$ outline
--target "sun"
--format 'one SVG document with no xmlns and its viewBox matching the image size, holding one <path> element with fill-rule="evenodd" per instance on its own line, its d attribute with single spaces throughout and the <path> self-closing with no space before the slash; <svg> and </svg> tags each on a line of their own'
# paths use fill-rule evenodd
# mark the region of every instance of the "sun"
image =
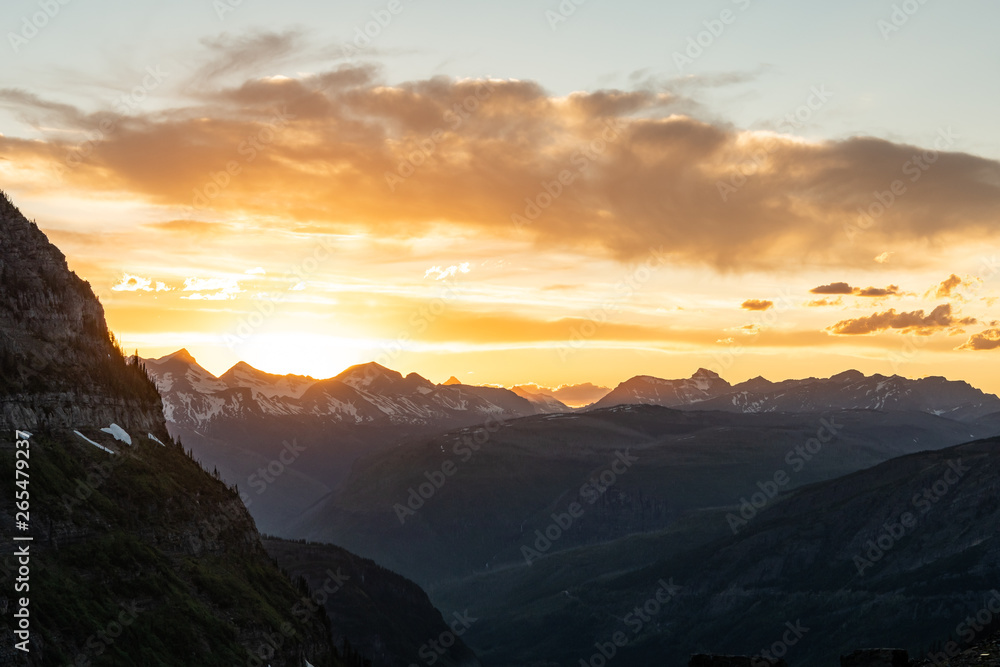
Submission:
<svg viewBox="0 0 1000 667">
<path fill-rule="evenodd" d="M 367 361 L 363 356 L 363 350 L 371 346 L 368 341 L 303 332 L 262 332 L 249 338 L 236 352 L 243 361 L 260 370 L 270 373 L 307 375 L 320 379 L 335 376 L 349 366 Z"/>
</svg>

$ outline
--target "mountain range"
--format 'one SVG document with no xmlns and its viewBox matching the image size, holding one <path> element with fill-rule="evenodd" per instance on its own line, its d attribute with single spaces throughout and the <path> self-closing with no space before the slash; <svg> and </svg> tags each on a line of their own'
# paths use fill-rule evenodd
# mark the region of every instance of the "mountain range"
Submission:
<svg viewBox="0 0 1000 667">
<path fill-rule="evenodd" d="M 439 386 L 416 374 L 405 375 L 374 363 L 353 366 L 333 378 L 319 380 L 305 376 L 267 374 L 241 361 L 217 378 L 201 366 L 185 349 L 163 357 L 143 361 L 161 394 L 169 433 L 185 442 L 207 468 L 218 470 L 222 479 L 245 490 L 250 510 L 263 530 L 291 538 L 331 533 L 304 528 L 301 533 L 290 530 L 310 508 L 344 484 L 355 462 L 425 436 L 488 422 L 504 422 L 523 417 L 576 414 L 619 405 L 657 405 L 688 411 L 715 411 L 746 414 L 813 414 L 828 411 L 861 410 L 936 416 L 974 426 L 964 436 L 952 437 L 944 421 L 930 429 L 935 435 L 916 439 L 930 447 L 960 442 L 962 437 L 994 432 L 987 422 L 1000 424 L 1000 399 L 963 383 L 937 378 L 909 379 L 849 371 L 831 377 L 771 382 L 759 377 L 733 386 L 711 371 L 700 369 L 690 378 L 675 381 L 641 375 L 627 380 L 591 406 L 575 410 L 533 386 L 500 387 L 463 385 L 454 376 Z M 903 448 L 863 460 L 870 465 L 890 456 L 915 450 Z M 857 461 L 827 470 L 830 475 L 853 471 Z M 924 429 L 924 418 L 915 416 L 911 427 Z M 296 450 L 294 460 L 289 462 L 289 448 Z"/>
<path fill-rule="evenodd" d="M 375 363 L 354 366 L 332 378 L 319 380 L 295 375 L 270 375 L 241 362 L 217 378 L 207 371 L 185 349 L 160 358 L 142 360 L 162 396 L 167 427 L 172 436 L 182 440 L 207 469 L 218 469 L 222 479 L 243 489 L 250 499 L 249 508 L 263 531 L 283 535 L 290 521 L 344 480 L 356 458 L 383 450 L 405 439 L 461 426 L 538 414 L 543 407 L 506 389 L 455 384 L 437 385 L 414 373 L 406 376 Z"/>
<path fill-rule="evenodd" d="M 869 377 L 853 369 L 827 378 L 810 378 L 772 382 L 760 376 L 733 386 L 711 370 L 699 369 L 689 378 L 681 380 L 666 380 L 648 376 L 636 376 L 622 383 L 592 406 L 598 408 L 626 404 L 646 404 L 685 409 L 714 410 L 749 413 L 774 412 L 813 412 L 826 410 L 855 409 L 925 412 L 965 422 L 975 421 L 1000 415 L 1000 398 L 977 389 L 962 381 L 950 381 L 942 377 L 914 379 L 876 374 Z"/>
</svg>

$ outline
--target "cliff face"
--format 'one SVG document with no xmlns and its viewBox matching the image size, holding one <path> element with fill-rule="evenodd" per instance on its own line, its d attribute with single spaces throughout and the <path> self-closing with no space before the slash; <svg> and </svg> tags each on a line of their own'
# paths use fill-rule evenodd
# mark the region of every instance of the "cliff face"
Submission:
<svg viewBox="0 0 1000 667">
<path fill-rule="evenodd" d="M 344 664 L 333 645 L 328 621 L 322 613 L 296 614 L 297 605 L 309 594 L 292 583 L 265 552 L 254 524 L 236 492 L 206 472 L 167 436 L 159 395 L 139 362 L 126 359 L 107 330 L 103 310 L 87 284 L 69 271 L 64 256 L 0 193 L 0 470 L 0 529 L 5 534 L 31 535 L 30 587 L 31 633 L 30 652 L 6 651 L 15 644 L 13 611 L 21 602 L 10 597 L 20 566 L 9 550 L 0 559 L 0 664 L 57 665 L 251 665 L 335 667 Z M 31 431 L 29 464 L 30 482 L 16 486 L 14 429 Z M 16 525 L 15 493 L 29 491 L 30 529 Z"/>
<path fill-rule="evenodd" d="M 7 431 L 16 428 L 34 430 L 117 423 L 125 427 L 164 436 L 161 402 L 155 388 L 138 368 L 124 369 L 124 357 L 107 329 L 103 309 L 88 284 L 69 270 L 64 256 L 35 225 L 27 220 L 4 194 L 0 192 L 0 430 Z"/>
</svg>

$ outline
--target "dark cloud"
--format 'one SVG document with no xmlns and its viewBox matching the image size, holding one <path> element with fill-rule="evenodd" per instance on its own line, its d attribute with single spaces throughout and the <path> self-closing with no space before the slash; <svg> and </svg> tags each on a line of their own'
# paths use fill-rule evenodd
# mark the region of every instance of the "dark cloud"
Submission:
<svg viewBox="0 0 1000 667">
<path fill-rule="evenodd" d="M 976 351 L 1000 349 L 1000 329 L 986 329 L 980 333 L 972 335 L 969 340 L 957 349 L 964 350 L 972 350 Z"/>
<path fill-rule="evenodd" d="M 773 302 L 769 300 L 761 300 L 751 299 L 743 302 L 741 306 L 744 309 L 752 311 L 764 311 L 768 310 L 774 306 Z"/>
<path fill-rule="evenodd" d="M 845 282 L 836 282 L 826 285 L 819 286 L 810 290 L 810 293 L 822 295 L 852 295 L 856 289 Z"/>
<path fill-rule="evenodd" d="M 854 287 L 845 282 L 836 282 L 827 285 L 823 285 L 812 289 L 809 293 L 820 295 L 853 295 L 863 297 L 877 297 L 896 296 L 900 294 L 898 285 L 890 285 L 885 288 L 870 287 L 864 288 Z"/>
<path fill-rule="evenodd" d="M 928 314 L 923 310 L 908 312 L 897 312 L 893 309 L 865 317 L 840 321 L 827 330 L 837 335 L 859 335 L 870 334 L 888 330 L 901 330 L 905 333 L 918 333 L 925 334 L 937 329 L 973 324 L 977 323 L 974 318 L 957 318 L 953 316 L 951 304 L 941 304 Z"/>
<path fill-rule="evenodd" d="M 863 297 L 882 297 L 899 295 L 899 287 L 896 285 L 890 285 L 889 287 L 883 288 L 870 287 L 856 290 L 856 295 Z"/>
</svg>

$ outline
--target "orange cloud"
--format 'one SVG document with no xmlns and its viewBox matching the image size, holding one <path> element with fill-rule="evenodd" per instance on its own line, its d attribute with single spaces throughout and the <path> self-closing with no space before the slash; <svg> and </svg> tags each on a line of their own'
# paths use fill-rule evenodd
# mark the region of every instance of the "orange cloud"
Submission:
<svg viewBox="0 0 1000 667">
<path fill-rule="evenodd" d="M 855 289 L 846 282 L 836 282 L 826 285 L 819 286 L 810 290 L 810 293 L 824 295 L 849 295 L 854 293 Z"/>
<path fill-rule="evenodd" d="M 744 309 L 752 311 L 764 311 L 768 310 L 774 306 L 773 301 L 767 300 L 761 300 L 751 299 L 743 302 L 741 306 Z"/>
<path fill-rule="evenodd" d="M 863 297 L 877 297 L 896 296 L 900 294 L 898 285 L 890 285 L 885 288 L 870 287 L 862 289 L 858 289 L 856 292 L 857 295 Z"/>
<path fill-rule="evenodd" d="M 853 295 L 863 297 L 877 297 L 896 296 L 900 294 L 898 285 L 890 285 L 885 288 L 870 287 L 864 288 L 853 287 L 845 282 L 836 282 L 830 284 L 817 287 L 810 290 L 811 293 L 821 295 Z M 818 305 L 829 305 L 824 303 Z"/>
<path fill-rule="evenodd" d="M 951 276 L 941 283 L 936 290 L 936 298 L 943 298 L 950 297 L 954 289 L 962 284 L 962 279 L 958 276 L 952 273 Z"/>
<path fill-rule="evenodd" d="M 843 304 L 843 299 L 839 297 L 835 300 L 827 299 L 814 300 L 807 303 L 807 307 L 817 307 L 838 306 Z"/>
<path fill-rule="evenodd" d="M 973 351 L 1000 349 L 1000 329 L 986 329 L 980 333 L 972 335 L 969 340 L 957 349 L 964 350 L 975 350 Z"/>
<path fill-rule="evenodd" d="M 870 334 L 892 329 L 901 330 L 905 333 L 913 333 L 927 334 L 936 329 L 972 324 L 978 322 L 973 318 L 956 319 L 952 314 L 951 304 L 941 304 L 928 314 L 923 310 L 898 313 L 893 309 L 866 317 L 844 320 L 827 329 L 832 333 L 840 335 L 859 335 Z"/>
</svg>

